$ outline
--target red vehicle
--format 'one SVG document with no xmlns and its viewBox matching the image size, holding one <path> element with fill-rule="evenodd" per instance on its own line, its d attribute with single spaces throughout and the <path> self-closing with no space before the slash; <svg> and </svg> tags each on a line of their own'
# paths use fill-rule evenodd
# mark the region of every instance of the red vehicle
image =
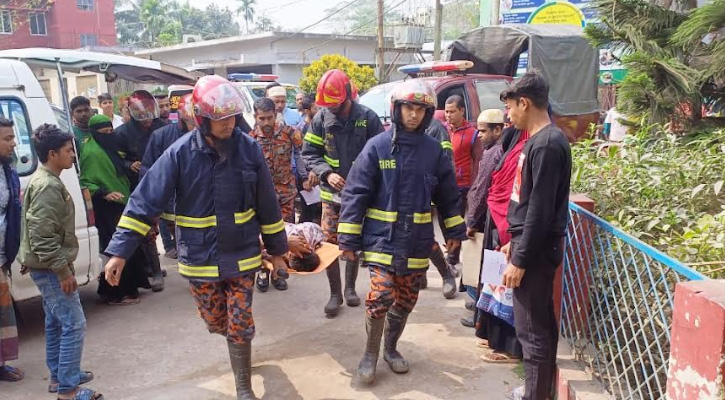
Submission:
<svg viewBox="0 0 725 400">
<path fill-rule="evenodd" d="M 505 89 L 512 78 L 507 76 L 479 74 L 466 74 L 465 69 L 470 68 L 470 61 L 453 61 L 451 62 L 435 62 L 412 66 L 401 67 L 399 71 L 408 73 L 412 75 L 433 74 L 439 74 L 434 76 L 410 77 L 406 79 L 418 79 L 426 81 L 432 86 L 437 95 L 437 109 L 442 111 L 445 107 L 445 102 L 451 95 L 459 95 L 465 100 L 466 118 L 471 121 L 475 121 L 482 110 L 494 108 L 503 110 L 503 104 L 500 100 L 500 93 Z M 370 108 L 378 114 L 383 122 L 387 125 L 390 119 L 390 101 L 393 89 L 400 81 L 396 81 L 373 87 L 360 97 L 360 103 Z"/>
</svg>

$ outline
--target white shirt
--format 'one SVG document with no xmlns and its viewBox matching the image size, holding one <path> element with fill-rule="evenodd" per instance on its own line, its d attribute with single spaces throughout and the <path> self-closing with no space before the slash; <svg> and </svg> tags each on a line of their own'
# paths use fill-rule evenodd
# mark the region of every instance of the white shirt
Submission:
<svg viewBox="0 0 725 400">
<path fill-rule="evenodd" d="M 620 142 L 624 140 L 624 138 L 628 132 L 629 129 L 630 128 L 620 122 L 620 119 L 625 119 L 626 121 L 626 116 L 618 112 L 615 107 L 609 110 L 605 119 L 605 124 L 610 124 L 609 140 L 615 142 Z"/>
<path fill-rule="evenodd" d="M 115 129 L 124 124 L 123 118 L 120 116 L 115 114 L 113 115 L 112 124 L 114 129 Z"/>
</svg>

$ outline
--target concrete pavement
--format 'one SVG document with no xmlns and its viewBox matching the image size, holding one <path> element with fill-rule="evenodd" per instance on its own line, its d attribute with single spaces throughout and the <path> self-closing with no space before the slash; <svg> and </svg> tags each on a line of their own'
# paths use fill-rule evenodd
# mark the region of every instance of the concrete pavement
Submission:
<svg viewBox="0 0 725 400">
<path fill-rule="evenodd" d="M 253 383 L 256 395 L 261 399 L 385 399 L 446 400 L 480 398 L 492 400 L 505 399 L 510 391 L 522 383 L 513 372 L 513 364 L 493 365 L 481 363 L 479 356 L 484 353 L 475 346 L 473 331 L 460 325 L 459 318 L 466 314 L 463 292 L 453 300 L 445 300 L 440 293 L 441 278 L 432 267 L 428 272 L 429 289 L 423 291 L 399 344 L 399 350 L 410 360 L 411 370 L 407 375 L 394 375 L 380 357 L 376 382 L 371 387 L 360 387 L 351 380 L 364 349 L 365 335 L 363 307 L 351 308 L 345 306 L 336 319 L 326 319 L 322 311 L 329 294 L 325 275 L 292 276 L 288 292 L 278 292 L 272 287 L 268 293 L 255 292 L 254 309 L 257 332 L 253 345 Z M 186 283 L 169 259 L 163 259 L 169 272 L 165 290 L 160 293 L 143 292 L 141 305 L 117 307 L 95 304 L 96 283 L 80 289 L 88 323 L 82 368 L 95 372 L 96 379 L 86 386 L 103 392 L 107 400 L 165 399 L 172 400 L 233 400 L 234 387 L 224 338 L 208 334 L 197 312 Z M 26 378 L 18 383 L 0 382 L 0 397 L 5 400 L 52 399 L 56 397 L 46 392 L 49 371 L 45 368 L 41 301 L 35 299 L 22 303 L 19 307 L 23 320 L 19 327 L 21 344 L 20 360 L 10 363 L 26 370 Z M 358 281 L 358 293 L 362 295 L 368 291 L 368 273 L 362 269 Z"/>
</svg>

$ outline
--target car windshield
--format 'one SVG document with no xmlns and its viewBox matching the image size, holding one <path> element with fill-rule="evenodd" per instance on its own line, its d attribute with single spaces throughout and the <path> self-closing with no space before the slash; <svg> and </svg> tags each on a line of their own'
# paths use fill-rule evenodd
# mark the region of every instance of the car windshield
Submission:
<svg viewBox="0 0 725 400">
<path fill-rule="evenodd" d="M 360 97 L 360 103 L 371 109 L 381 118 L 388 118 L 390 113 L 390 102 L 392 93 L 395 83 L 391 83 L 374 87 Z"/>
<path fill-rule="evenodd" d="M 300 88 L 290 85 L 284 85 L 287 93 L 287 107 L 291 109 L 297 109 L 296 98 L 297 93 L 301 92 Z M 265 85 L 255 86 L 248 86 L 250 92 L 252 96 L 254 101 L 262 97 L 265 97 L 266 91 L 266 83 Z"/>
</svg>

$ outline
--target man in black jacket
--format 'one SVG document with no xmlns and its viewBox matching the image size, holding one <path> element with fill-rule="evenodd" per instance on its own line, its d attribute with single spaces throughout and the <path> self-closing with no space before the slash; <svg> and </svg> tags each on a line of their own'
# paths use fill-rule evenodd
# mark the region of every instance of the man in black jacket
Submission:
<svg viewBox="0 0 725 400">
<path fill-rule="evenodd" d="M 136 188 L 141 178 L 142 160 L 152 134 L 156 130 L 165 126 L 164 122 L 159 118 L 160 113 L 158 104 L 152 94 L 144 90 L 137 90 L 131 94 L 128 101 L 131 120 L 115 130 L 121 148 L 123 152 L 124 163 L 127 169 L 132 191 Z M 160 264 L 158 250 L 156 246 L 156 229 L 151 229 L 146 239 L 141 246 L 146 258 L 146 270 L 152 278 L 151 289 L 155 292 L 162 291 L 164 287 L 163 274 Z"/>
<path fill-rule="evenodd" d="M 552 398 L 552 384 L 554 376 L 558 335 L 553 299 L 553 283 L 556 269 L 563 259 L 563 242 L 568 220 L 568 202 L 572 161 L 569 144 L 562 131 L 553 124 L 547 112 L 549 88 L 548 82 L 536 71 L 530 71 L 500 95 L 509 111 L 509 116 L 516 127 L 529 132 L 529 138 L 520 156 L 508 211 L 509 232 L 512 237 L 511 242 L 502 248 L 508 259 L 508 265 L 503 276 L 503 284 L 514 289 L 514 315 L 516 332 L 523 349 L 525 377 L 523 400 L 544 400 Z"/>
</svg>

